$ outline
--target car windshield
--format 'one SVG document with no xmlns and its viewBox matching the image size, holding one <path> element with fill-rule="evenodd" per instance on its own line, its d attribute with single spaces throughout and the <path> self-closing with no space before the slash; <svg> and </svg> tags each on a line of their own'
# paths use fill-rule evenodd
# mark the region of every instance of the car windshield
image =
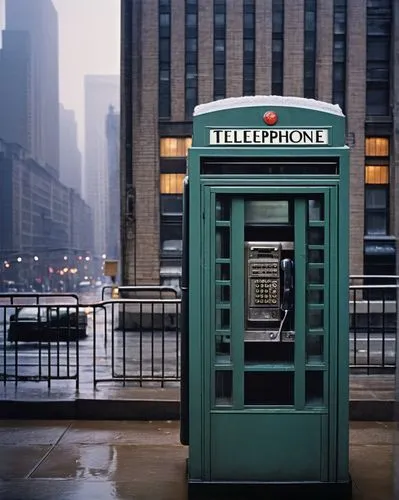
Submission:
<svg viewBox="0 0 399 500">
<path fill-rule="evenodd" d="M 47 316 L 47 312 L 48 308 L 42 307 L 25 307 L 21 309 L 20 309 L 18 313 L 18 319 L 21 320 L 31 319 L 36 320 L 39 318 L 42 320 L 45 320 Z"/>
</svg>

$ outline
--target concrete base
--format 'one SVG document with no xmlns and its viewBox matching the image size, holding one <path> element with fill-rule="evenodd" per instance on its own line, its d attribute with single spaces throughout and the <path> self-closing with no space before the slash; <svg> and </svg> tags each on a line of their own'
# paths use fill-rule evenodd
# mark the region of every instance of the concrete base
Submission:
<svg viewBox="0 0 399 500">
<path fill-rule="evenodd" d="M 210 499 L 231 500 L 253 500 L 257 499 L 278 500 L 305 498 L 308 500 L 350 500 L 352 497 L 352 480 L 344 483 L 327 483 L 316 482 L 312 483 L 308 482 L 293 483 L 227 482 L 207 482 L 188 480 L 188 500 Z"/>
<path fill-rule="evenodd" d="M 28 415 L 30 419 L 45 419 L 60 420 L 64 419 L 83 420 L 180 420 L 180 402 L 176 400 L 148 399 L 102 399 L 80 398 L 73 400 L 47 400 L 43 401 L 5 400 L 0 400 L 0 419 L 26 419 Z M 360 401 L 350 401 L 350 421 L 371 421 L 390 422 L 395 421 L 395 401 L 362 400 Z"/>
</svg>

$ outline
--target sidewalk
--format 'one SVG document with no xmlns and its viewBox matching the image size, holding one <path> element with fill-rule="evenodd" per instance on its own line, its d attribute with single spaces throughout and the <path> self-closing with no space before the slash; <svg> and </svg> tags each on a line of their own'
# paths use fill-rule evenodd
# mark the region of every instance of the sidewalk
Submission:
<svg viewBox="0 0 399 500">
<path fill-rule="evenodd" d="M 2 420 L 0 424 L 0 499 L 10 500 L 186 500 L 185 461 L 188 449 L 179 444 L 179 423 L 169 421 L 156 422 L 74 421 L 12 421 Z M 394 495 L 394 483 L 399 480 L 399 432 L 397 424 L 374 422 L 363 423 L 351 422 L 351 470 L 355 500 L 398 500 L 399 492 Z"/>
</svg>

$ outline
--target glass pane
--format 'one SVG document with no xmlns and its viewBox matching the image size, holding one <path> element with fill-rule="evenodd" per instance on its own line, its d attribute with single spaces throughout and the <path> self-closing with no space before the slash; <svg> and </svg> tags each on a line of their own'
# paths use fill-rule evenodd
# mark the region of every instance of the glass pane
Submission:
<svg viewBox="0 0 399 500">
<path fill-rule="evenodd" d="M 324 291 L 322 290 L 308 290 L 307 293 L 307 302 L 309 303 L 318 304 L 322 304 L 324 301 Z"/>
<path fill-rule="evenodd" d="M 294 342 L 244 342 L 244 361 L 246 365 L 250 365 L 264 363 L 289 365 L 294 363 L 295 350 L 295 346 Z"/>
<path fill-rule="evenodd" d="M 280 223 L 287 224 L 289 221 L 289 206 L 288 201 L 253 200 L 245 203 L 245 224 L 276 223 Z"/>
<path fill-rule="evenodd" d="M 230 233 L 229 228 L 225 227 L 216 227 L 216 258 L 230 258 Z"/>
<path fill-rule="evenodd" d="M 324 282 L 324 268 L 319 268 L 309 267 L 308 270 L 308 283 L 311 284 L 323 284 Z"/>
<path fill-rule="evenodd" d="M 226 221 L 230 220 L 231 204 L 231 202 L 229 198 L 224 197 L 220 196 L 221 197 L 217 197 L 216 204 L 216 219 L 219 220 L 226 220 Z"/>
<path fill-rule="evenodd" d="M 308 233 L 308 244 L 312 245 L 323 244 L 324 242 L 324 228 L 322 227 L 310 227 Z"/>
<path fill-rule="evenodd" d="M 309 309 L 308 314 L 308 327 L 311 329 L 319 329 L 323 328 L 324 324 L 324 310 L 322 309 Z"/>
<path fill-rule="evenodd" d="M 294 372 L 245 372 L 244 379 L 244 405 L 294 405 Z"/>
<path fill-rule="evenodd" d="M 225 281 L 230 279 L 230 264 L 216 264 L 216 280 L 223 280 Z"/>
<path fill-rule="evenodd" d="M 226 370 L 216 370 L 215 373 L 215 405 L 232 405 L 232 371 Z"/>
<path fill-rule="evenodd" d="M 323 263 L 324 261 L 324 250 L 320 249 L 314 250 L 312 249 L 308 251 L 308 259 L 309 263 Z"/>
<path fill-rule="evenodd" d="M 217 335 L 215 338 L 215 355 L 217 363 L 230 363 L 230 335 Z"/>
<path fill-rule="evenodd" d="M 306 388 L 305 392 L 306 404 L 313 405 L 323 404 L 323 372 L 317 371 L 307 371 L 305 377 L 305 382 Z"/>
<path fill-rule="evenodd" d="M 324 357 L 324 337 L 320 335 L 307 335 L 306 340 L 306 359 L 308 363 L 313 362 L 322 362 Z"/>
<path fill-rule="evenodd" d="M 219 330 L 229 330 L 230 328 L 230 310 L 228 309 L 217 309 L 216 312 L 216 329 Z"/>
<path fill-rule="evenodd" d="M 323 221 L 324 219 L 324 205 L 321 200 L 309 200 L 308 204 L 309 208 L 309 220 L 312 221 Z"/>
<path fill-rule="evenodd" d="M 230 286 L 228 285 L 216 285 L 216 301 L 219 303 L 229 303 L 230 301 Z"/>
</svg>

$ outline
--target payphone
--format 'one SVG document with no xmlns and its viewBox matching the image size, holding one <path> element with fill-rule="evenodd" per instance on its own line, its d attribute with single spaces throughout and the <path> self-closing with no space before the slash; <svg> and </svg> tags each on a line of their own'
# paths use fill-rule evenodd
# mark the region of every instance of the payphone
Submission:
<svg viewBox="0 0 399 500">
<path fill-rule="evenodd" d="M 294 310 L 294 286 L 293 263 L 292 258 L 282 258 L 283 251 L 292 254 L 293 246 L 291 242 L 246 242 L 245 254 L 246 258 L 246 278 L 247 282 L 246 293 L 246 306 L 247 316 L 246 341 L 293 341 L 295 334 L 294 330 L 286 328 L 288 316 Z"/>
</svg>

